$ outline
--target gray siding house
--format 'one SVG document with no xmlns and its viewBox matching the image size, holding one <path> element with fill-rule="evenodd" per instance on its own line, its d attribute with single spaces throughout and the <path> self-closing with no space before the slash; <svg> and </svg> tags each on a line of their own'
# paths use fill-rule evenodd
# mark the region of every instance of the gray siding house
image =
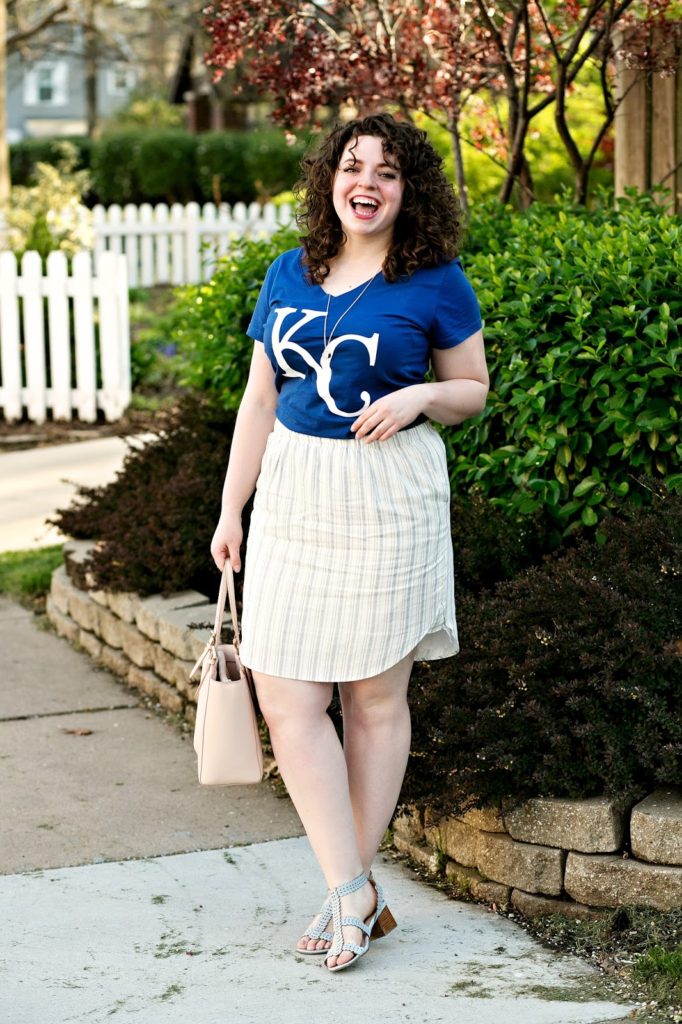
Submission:
<svg viewBox="0 0 682 1024">
<path fill-rule="evenodd" d="M 15 51 L 8 59 L 7 84 L 8 141 L 12 143 L 23 139 L 65 135 L 84 135 L 87 129 L 86 78 L 83 32 L 79 26 L 56 25 L 41 37 L 41 49 L 27 57 Z M 124 40 L 118 39 L 108 53 L 100 51 L 97 60 L 97 111 L 99 117 L 107 117 L 125 104 L 138 83 L 140 73 Z"/>
</svg>

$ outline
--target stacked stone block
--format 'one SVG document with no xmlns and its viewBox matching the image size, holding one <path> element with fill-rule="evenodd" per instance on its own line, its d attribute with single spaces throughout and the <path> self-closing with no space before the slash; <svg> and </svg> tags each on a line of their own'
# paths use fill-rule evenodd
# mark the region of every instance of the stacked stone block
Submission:
<svg viewBox="0 0 682 1024">
<path fill-rule="evenodd" d="M 627 811 L 619 810 L 606 797 L 581 800 L 539 798 L 527 801 L 505 815 L 494 809 L 475 810 L 461 815 L 434 820 L 428 811 L 422 815 L 413 806 L 394 819 L 394 846 L 433 873 L 443 873 L 459 887 L 476 897 L 505 908 L 511 905 L 529 917 L 556 913 L 584 919 L 601 915 L 609 908 L 627 905 L 643 905 L 665 911 L 682 906 L 682 788 L 661 788 Z"/>
<path fill-rule="evenodd" d="M 47 614 L 59 633 L 84 650 L 97 662 L 172 712 L 184 716 L 190 724 L 194 723 L 197 685 L 189 682 L 189 673 L 204 648 L 213 627 L 216 607 L 205 596 L 190 590 L 167 597 L 155 596 L 143 598 L 133 593 L 117 593 L 100 590 L 84 590 L 76 583 L 84 579 L 82 564 L 91 547 L 89 543 L 72 541 L 65 545 L 65 565 L 55 570 L 47 603 Z M 228 615 L 225 628 L 230 629 Z"/>
</svg>

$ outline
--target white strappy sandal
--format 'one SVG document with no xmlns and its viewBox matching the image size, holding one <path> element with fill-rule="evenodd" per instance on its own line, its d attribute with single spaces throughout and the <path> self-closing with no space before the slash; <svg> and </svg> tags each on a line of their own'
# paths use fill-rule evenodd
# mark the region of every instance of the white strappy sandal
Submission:
<svg viewBox="0 0 682 1024">
<path fill-rule="evenodd" d="M 368 952 L 371 936 L 381 937 L 397 926 L 390 911 L 386 905 L 382 890 L 381 901 L 379 895 L 379 888 L 376 882 L 371 883 L 377 892 L 377 905 L 374 911 L 365 921 L 353 916 L 341 917 L 341 897 L 356 891 L 364 886 L 370 879 L 363 873 L 351 880 L 331 890 L 329 894 L 334 930 L 333 946 L 327 952 L 325 965 L 330 972 L 337 972 L 351 966 Z M 365 934 L 365 940 L 362 946 L 343 940 L 343 927 L 356 927 Z M 338 956 L 346 950 L 354 954 L 353 958 L 346 962 L 330 966 L 328 962 L 329 958 Z"/>
</svg>

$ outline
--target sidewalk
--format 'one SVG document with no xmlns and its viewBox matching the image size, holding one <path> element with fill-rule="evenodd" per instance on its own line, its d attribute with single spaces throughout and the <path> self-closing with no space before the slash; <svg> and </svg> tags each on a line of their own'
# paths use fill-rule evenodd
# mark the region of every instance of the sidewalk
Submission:
<svg viewBox="0 0 682 1024">
<path fill-rule="evenodd" d="M 451 901 L 413 877 L 407 867 L 381 857 L 376 869 L 388 891 L 399 930 L 377 943 L 359 967 L 338 976 L 327 974 L 319 958 L 300 957 L 291 951 L 302 926 L 320 904 L 325 887 L 290 802 L 275 797 L 268 785 L 208 790 L 198 787 L 190 739 L 146 709 L 118 682 L 56 636 L 38 628 L 31 613 L 6 600 L 0 600 L 0 649 L 3 653 L 0 692 L 0 746 L 3 768 L 0 896 L 4 934 L 0 968 L 0 1018 L 7 1024 L 103 1024 L 113 1018 L 144 1024 L 242 1022 L 320 1020 L 334 1024 L 457 1020 L 461 1024 L 586 1024 L 622 1020 L 628 1010 L 599 997 L 600 977 L 581 961 L 544 950 L 511 922 L 479 906 Z"/>
<path fill-rule="evenodd" d="M 415 879 L 410 868 L 380 855 L 374 868 L 386 888 L 399 929 L 373 945 L 362 964 L 337 976 L 325 971 L 321 958 L 296 955 L 292 950 L 305 923 L 318 910 L 326 888 L 290 801 L 277 798 L 268 785 L 207 790 L 198 786 L 191 737 L 147 710 L 125 686 L 48 630 L 30 612 L 0 596 L 0 762 L 2 769 L 0 828 L 0 903 L 3 927 L 0 948 L 0 1020 L 5 1024 L 104 1024 L 110 1020 L 144 1024 L 205 1024 L 319 1021 L 331 1024 L 378 1024 L 385 1021 L 472 1024 L 622 1024 L 630 1008 L 608 1001 L 599 975 L 580 960 L 545 950 L 512 922 L 479 905 L 455 902 Z M 31 452 L 21 452 L 25 492 L 31 493 Z M 49 489 L 31 512 L 37 517 L 51 512 Z M 11 517 L 0 495 L 0 523 Z M 0 454 L 0 477 L 10 457 Z M 22 548 L 31 541 L 17 531 Z M 45 471 L 35 459 L 37 479 Z M 74 446 L 85 456 L 86 441 Z"/>
<path fill-rule="evenodd" d="M 58 508 L 69 506 L 76 492 L 76 485 L 99 486 L 112 480 L 121 465 L 130 444 L 137 446 L 143 443 L 147 435 L 132 435 L 126 438 L 110 437 L 31 449 L 0 453 L 0 552 L 58 543 L 64 539 L 55 528 L 45 525 L 45 519 Z"/>
</svg>

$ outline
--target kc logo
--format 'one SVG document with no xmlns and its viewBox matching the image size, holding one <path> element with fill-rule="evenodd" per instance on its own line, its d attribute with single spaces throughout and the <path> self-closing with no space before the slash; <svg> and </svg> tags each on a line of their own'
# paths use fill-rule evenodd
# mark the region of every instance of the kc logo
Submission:
<svg viewBox="0 0 682 1024">
<path fill-rule="evenodd" d="M 325 316 L 325 312 L 286 307 L 278 308 L 272 330 L 272 348 L 278 365 L 287 377 L 296 377 L 305 379 L 305 373 L 295 369 L 288 363 L 284 353 L 288 351 L 298 354 L 316 375 L 316 387 L 319 395 L 333 414 L 345 417 L 356 417 L 370 405 L 371 400 L 368 391 L 362 391 L 360 395 L 363 405 L 356 411 L 344 411 L 338 408 L 331 395 L 332 359 L 337 347 L 345 342 L 354 341 L 364 345 L 368 353 L 370 367 L 375 365 L 378 347 L 379 334 L 375 332 L 371 337 L 354 334 L 341 335 L 333 339 L 324 350 L 319 363 L 314 358 L 307 350 L 290 340 L 300 329 L 313 320 Z M 300 317 L 281 337 L 281 332 L 286 316 L 300 312 Z"/>
</svg>

